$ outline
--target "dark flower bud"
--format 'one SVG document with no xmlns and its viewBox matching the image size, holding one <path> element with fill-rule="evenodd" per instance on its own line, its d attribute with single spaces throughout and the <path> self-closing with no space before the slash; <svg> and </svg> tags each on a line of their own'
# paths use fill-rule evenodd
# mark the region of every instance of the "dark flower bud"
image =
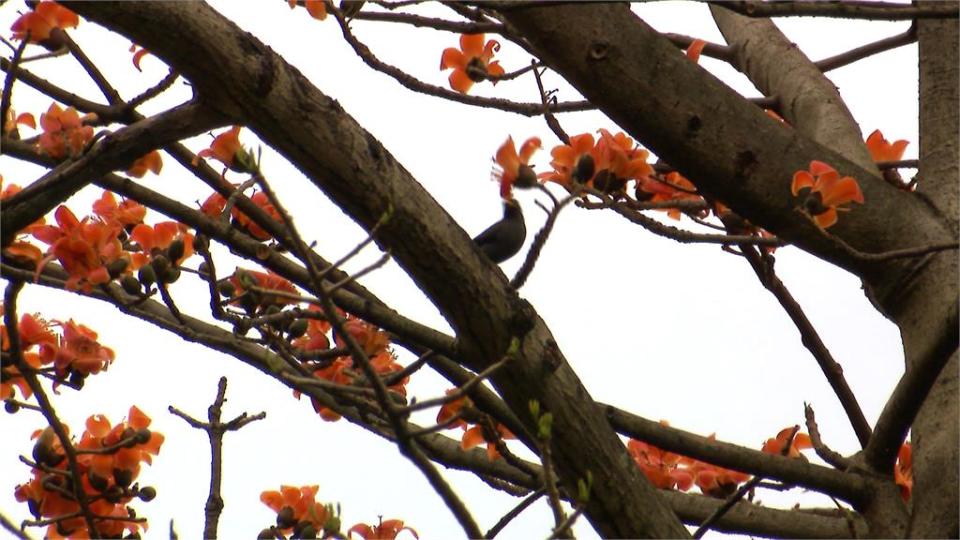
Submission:
<svg viewBox="0 0 960 540">
<path fill-rule="evenodd" d="M 112 280 L 114 279 L 124 272 L 129 265 L 129 260 L 125 258 L 120 258 L 108 264 L 107 269 L 108 273 Z"/>
<path fill-rule="evenodd" d="M 277 526 L 278 528 L 285 529 L 292 527 L 296 524 L 293 507 L 285 506 L 278 512 L 276 520 Z"/>
<path fill-rule="evenodd" d="M 148 502 L 152 500 L 156 497 L 156 489 L 150 486 L 147 486 L 140 489 L 138 493 L 138 497 L 145 502 Z"/>
<path fill-rule="evenodd" d="M 224 297 L 229 298 L 234 296 L 236 292 L 236 288 L 233 283 L 227 280 L 220 280 L 217 285 L 217 289 L 219 294 Z"/>
<path fill-rule="evenodd" d="M 113 474 L 114 480 L 117 486 L 128 487 L 132 483 L 133 479 L 133 471 L 125 469 L 113 468 Z"/>
<path fill-rule="evenodd" d="M 140 281 L 136 278 L 131 275 L 127 275 L 122 279 L 120 283 L 125 292 L 131 295 L 139 295 L 142 291 L 142 287 Z"/>
<path fill-rule="evenodd" d="M 185 245 L 183 240 L 178 238 L 171 242 L 167 250 L 167 253 L 170 260 L 175 263 L 179 262 L 184 255 L 185 251 Z"/>
<path fill-rule="evenodd" d="M 138 275 L 139 280 L 144 286 L 148 287 L 155 283 L 157 275 L 152 265 L 145 265 L 139 270 Z"/>
<path fill-rule="evenodd" d="M 295 339 L 303 336 L 308 328 L 308 321 L 305 319 L 295 319 L 290 325 L 288 331 L 288 339 Z"/>
<path fill-rule="evenodd" d="M 91 470 L 88 473 L 88 480 L 91 486 L 96 490 L 101 492 L 105 490 L 109 485 L 109 481 L 108 479 L 96 474 Z"/>
<path fill-rule="evenodd" d="M 153 256 L 152 260 L 150 264 L 153 268 L 157 276 L 164 276 L 166 272 L 171 266 L 170 261 L 167 257 L 161 254 L 156 254 L 158 255 Z"/>
<path fill-rule="evenodd" d="M 575 182 L 581 183 L 585 183 L 591 179 L 595 172 L 595 161 L 590 154 L 583 154 L 578 160 L 573 171 L 571 176 Z"/>
</svg>

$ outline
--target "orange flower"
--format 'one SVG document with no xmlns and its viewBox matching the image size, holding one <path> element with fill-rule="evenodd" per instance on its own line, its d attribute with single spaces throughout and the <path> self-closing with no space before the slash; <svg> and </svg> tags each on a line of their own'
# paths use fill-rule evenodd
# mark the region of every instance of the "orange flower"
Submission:
<svg viewBox="0 0 960 540">
<path fill-rule="evenodd" d="M 589 187 L 609 193 L 621 191 L 629 180 L 642 181 L 653 173 L 653 169 L 646 161 L 649 155 L 647 151 L 635 145 L 633 139 L 621 131 L 615 135 L 604 129 L 599 129 L 600 136 L 596 143 L 594 137 L 587 133 L 576 135 L 570 138 L 570 144 L 556 146 L 551 151 L 553 171 L 541 174 L 539 178 L 544 181 L 552 181 L 570 189 L 573 182 L 583 183 Z"/>
<path fill-rule="evenodd" d="M 54 358 L 54 363 L 57 373 L 61 375 L 71 371 L 75 371 L 83 375 L 96 374 L 108 367 L 115 357 L 114 350 L 103 346 L 97 341 L 98 334 L 82 324 L 77 324 L 71 319 L 65 323 L 57 321 L 64 331 Z"/>
<path fill-rule="evenodd" d="M 326 350 L 330 348 L 330 341 L 327 335 L 331 327 L 330 323 L 324 319 L 316 319 L 312 318 L 308 319 L 307 328 L 305 334 L 292 342 L 292 346 L 296 349 L 303 351 L 311 351 Z M 319 312 L 322 309 L 311 303 L 309 311 Z"/>
<path fill-rule="evenodd" d="M 706 44 L 705 40 L 699 39 L 694 39 L 691 43 L 687 48 L 685 53 L 687 57 L 695 63 L 698 63 L 701 53 Z"/>
<path fill-rule="evenodd" d="M 516 439 L 515 435 L 504 425 L 498 423 L 496 426 L 497 433 L 495 439 L 488 439 L 484 429 L 479 425 L 475 425 L 464 432 L 461 441 L 461 448 L 468 451 L 482 443 L 486 443 L 486 449 L 488 460 L 493 461 L 501 457 L 496 444 L 498 440 Z"/>
<path fill-rule="evenodd" d="M 627 181 L 633 179 L 638 180 L 653 174 L 653 169 L 646 161 L 649 156 L 649 152 L 634 145 L 634 140 L 621 131 L 612 136 L 606 129 L 599 129 L 601 136 L 597 143 L 598 162 L 596 166 L 597 173 L 592 181 L 592 187 L 609 193 L 623 189 Z"/>
<path fill-rule="evenodd" d="M 4 131 L 3 135 L 8 136 L 16 130 L 18 125 L 26 125 L 36 130 L 36 120 L 32 113 L 23 113 L 18 116 L 11 106 L 7 111 L 4 123 Z M 19 138 L 19 132 L 13 137 L 15 138 Z"/>
<path fill-rule="evenodd" d="M 241 144 L 239 140 L 240 126 L 234 126 L 233 128 L 216 136 L 209 148 L 200 151 L 193 159 L 193 165 L 196 166 L 201 158 L 211 157 L 221 162 L 226 166 L 222 174 L 228 169 L 241 173 L 252 173 L 255 169 L 255 164 L 252 156 Z"/>
<path fill-rule="evenodd" d="M 866 140 L 867 147 L 872 157 L 875 162 L 894 161 L 900 161 L 909 142 L 905 140 L 898 140 L 892 143 L 886 140 L 881 132 L 878 128 L 870 134 Z"/>
<path fill-rule="evenodd" d="M 258 240 L 263 241 L 273 238 L 270 234 L 254 222 L 245 214 L 233 206 L 231 213 L 236 224 Z M 213 218 L 219 218 L 226 205 L 226 199 L 218 193 L 213 193 L 201 204 L 201 212 Z M 281 217 L 278 211 L 269 200 L 265 192 L 258 192 L 249 198 L 253 203 L 261 208 L 272 218 L 276 221 L 281 221 Z"/>
<path fill-rule="evenodd" d="M 86 424 L 86 430 L 77 446 L 81 450 L 94 450 L 117 445 L 124 440 L 135 436 L 134 443 L 118 449 L 114 452 L 102 454 L 81 453 L 78 457 L 78 461 L 93 473 L 107 482 L 103 489 L 118 483 L 127 485 L 138 477 L 141 463 L 152 464 L 152 456 L 158 455 L 165 438 L 161 433 L 147 429 L 151 423 L 151 419 L 135 406 L 130 407 L 127 419 L 113 427 L 108 418 L 99 414 L 88 417 Z M 116 470 L 125 471 L 123 475 L 117 474 Z"/>
<path fill-rule="evenodd" d="M 487 458 L 492 461 L 499 458 L 500 454 L 496 447 L 496 439 L 488 439 L 483 427 L 478 424 L 473 426 L 465 419 L 461 417 L 450 424 L 446 429 L 462 428 L 464 432 L 461 439 L 461 448 L 466 451 L 486 442 Z M 472 409 L 473 404 L 470 398 L 465 396 L 446 403 L 438 411 L 437 424 L 443 424 L 449 421 L 457 415 L 465 408 Z M 503 425 L 496 424 L 497 435 L 498 439 L 515 439 L 515 435 Z M 445 392 L 449 396 L 457 389 L 450 389 Z"/>
<path fill-rule="evenodd" d="M 353 533 L 356 533 L 365 540 L 395 540 L 398 534 L 404 530 L 410 531 L 414 538 L 419 538 L 417 532 L 412 528 L 404 525 L 403 520 L 393 519 L 383 521 L 381 517 L 379 525 L 372 526 L 361 523 L 356 524 L 348 530 L 348 538 L 352 538 Z"/>
<path fill-rule="evenodd" d="M 96 118 L 94 114 L 88 114 L 81 117 L 75 108 L 71 106 L 64 110 L 57 104 L 53 102 L 46 113 L 41 114 L 40 123 L 43 132 L 40 136 L 38 143 L 40 150 L 55 159 L 78 156 L 93 137 L 93 128 L 82 123 Z"/>
<path fill-rule="evenodd" d="M 537 177 L 529 163 L 533 153 L 542 146 L 541 141 L 538 137 L 531 137 L 522 144 L 518 155 L 512 136 L 508 138 L 499 148 L 494 159 L 498 167 L 494 171 L 494 178 L 500 182 L 500 194 L 503 199 L 512 199 L 512 189 L 514 185 L 523 188 L 533 187 L 536 183 Z"/>
<path fill-rule="evenodd" d="M 491 61 L 495 53 L 499 50 L 500 46 L 496 40 L 489 40 L 484 44 L 484 34 L 462 34 L 460 38 L 460 49 L 448 48 L 443 51 L 441 59 L 440 70 L 454 68 L 449 77 L 449 85 L 458 92 L 466 94 L 475 82 L 480 82 L 492 77 L 492 81 L 495 85 L 498 77 L 502 76 L 505 72 L 498 61 Z"/>
<path fill-rule="evenodd" d="M 135 44 L 131 44 L 129 52 L 133 53 L 132 60 L 133 66 L 139 71 L 143 72 L 140 64 L 144 56 L 150 53 L 146 48 L 140 48 Z"/>
<path fill-rule="evenodd" d="M 688 470 L 680 466 L 691 460 L 677 454 L 666 451 L 644 442 L 630 439 L 627 444 L 629 452 L 648 479 L 659 489 L 671 489 L 676 488 L 686 492 L 694 483 L 694 475 Z"/>
<path fill-rule="evenodd" d="M 569 189 L 573 182 L 587 184 L 593 179 L 596 169 L 596 164 L 599 160 L 599 156 L 596 151 L 594 138 L 592 134 L 584 133 L 570 137 L 570 144 L 555 146 L 551 151 L 552 160 L 550 164 L 554 170 L 537 175 L 543 181 L 548 181 L 557 183 Z"/>
<path fill-rule="evenodd" d="M 51 362 L 54 358 L 59 347 L 59 339 L 50 327 L 49 323 L 37 315 L 27 314 L 23 314 L 18 325 L 21 341 L 21 347 L 25 350 L 29 349 L 34 346 L 39 346 L 39 359 L 45 364 Z"/>
<path fill-rule="evenodd" d="M 472 407 L 473 405 L 469 397 L 464 396 L 458 399 L 446 402 L 441 406 L 436 420 L 438 424 L 443 424 L 449 421 L 461 411 L 465 407 Z M 469 428 L 467 423 L 463 418 L 459 418 L 446 428 L 451 429 L 459 427 L 465 429 Z M 450 395 L 456 391 L 456 388 L 446 390 L 446 395 Z"/>
<path fill-rule="evenodd" d="M 146 208 L 139 203 L 131 199 L 124 199 L 118 204 L 112 192 L 108 191 L 104 191 L 100 198 L 92 204 L 92 211 L 107 224 L 116 225 L 123 227 L 130 227 L 142 223 L 146 213 Z"/>
<path fill-rule="evenodd" d="M 284 278 L 270 271 L 266 273 L 242 268 L 238 268 L 229 279 L 236 289 L 237 296 L 243 295 L 248 289 L 255 286 L 264 289 L 284 292 L 294 295 L 299 294 L 295 286 Z M 246 297 L 253 300 L 251 305 L 254 309 L 258 307 L 265 308 L 275 304 L 279 306 L 298 303 L 298 300 L 262 292 L 253 292 Z M 245 299 L 237 302 L 245 305 Z"/>
<path fill-rule="evenodd" d="M 783 455 L 784 446 L 794 428 L 790 427 L 781 430 L 775 438 L 768 439 L 763 443 L 762 452 L 777 455 Z M 803 457 L 800 453 L 801 450 L 812 448 L 812 443 L 808 434 L 798 432 L 794 437 L 786 456 L 792 458 Z"/>
<path fill-rule="evenodd" d="M 109 225 L 101 221 L 85 218 L 81 223 L 66 206 L 61 205 L 54 213 L 58 226 L 46 225 L 34 228 L 31 235 L 50 246 L 44 259 L 38 263 L 37 272 L 38 276 L 46 262 L 56 258 L 71 276 L 65 284 L 70 291 L 81 287 L 88 291 L 95 285 L 109 282 L 111 277 L 107 267 L 122 257 L 130 257 L 124 252 L 118 237 L 121 228 L 116 225 Z"/>
<path fill-rule="evenodd" d="M 696 194 L 696 187 L 687 179 L 678 172 L 674 171 L 666 174 L 663 178 L 649 176 L 638 179 L 635 195 L 638 200 L 654 202 L 681 200 L 701 200 L 700 196 Z M 666 208 L 665 210 L 670 218 L 679 220 L 682 212 L 676 208 Z"/>
<path fill-rule="evenodd" d="M 79 18 L 77 14 L 53 1 L 42 1 L 33 6 L 33 10 L 20 16 L 11 27 L 14 40 L 24 40 L 29 32 L 29 42 L 38 44 L 50 50 L 58 50 L 64 46 L 62 39 L 55 35 L 54 31 L 77 27 L 79 23 Z"/>
<path fill-rule="evenodd" d="M 185 260 L 193 255 L 193 235 L 189 233 L 185 225 L 171 221 L 166 221 L 151 226 L 143 223 L 136 225 L 130 233 L 130 239 L 141 247 L 141 251 L 132 254 L 133 268 L 140 268 L 158 254 L 170 255 L 168 249 L 174 241 L 179 240 L 183 243 L 183 250 L 176 260 L 169 261 L 175 266 L 179 266 Z"/>
<path fill-rule="evenodd" d="M 725 498 L 734 493 L 739 486 L 751 478 L 748 474 L 728 469 L 695 460 L 690 467 L 690 471 L 694 474 L 696 484 L 705 495 L 720 498 Z"/>
<path fill-rule="evenodd" d="M 374 356 L 387 349 L 390 343 L 388 334 L 375 326 L 351 315 L 348 315 L 342 326 L 346 332 L 350 334 L 354 339 L 363 349 L 368 356 Z M 340 337 L 335 335 L 335 342 L 340 347 L 346 347 L 345 343 Z"/>
<path fill-rule="evenodd" d="M 864 203 L 864 197 L 855 179 L 849 176 L 841 177 L 837 171 L 825 163 L 815 160 L 810 163 L 809 171 L 801 170 L 794 173 L 791 189 L 793 195 L 802 199 L 804 208 L 821 228 L 826 229 L 837 222 L 837 212 L 850 210 L 839 206 L 851 202 Z"/>
<path fill-rule="evenodd" d="M 155 150 L 139 158 L 127 169 L 126 173 L 130 176 L 137 178 L 142 178 L 148 171 L 158 175 L 162 168 L 162 158 L 159 152 Z"/>
<path fill-rule="evenodd" d="M 292 486 L 282 485 L 279 491 L 265 491 L 261 493 L 260 500 L 271 509 L 281 515 L 285 514 L 283 518 L 284 523 L 280 523 L 281 519 L 278 516 L 278 526 L 284 531 L 289 532 L 298 523 L 304 521 L 311 523 L 317 531 L 322 530 L 328 519 L 328 511 L 325 505 L 314 500 L 318 489 L 318 485 L 305 486 L 298 488 Z"/>
<path fill-rule="evenodd" d="M 326 6 L 324 0 L 301 0 L 311 17 L 317 20 L 324 20 L 327 16 Z M 298 0 L 288 0 L 288 4 L 291 9 L 293 9 L 298 5 Z"/>
<path fill-rule="evenodd" d="M 896 483 L 900 489 L 901 495 L 905 502 L 911 498 L 913 482 L 912 465 L 912 447 L 910 442 L 905 442 L 901 447 L 898 453 L 898 458 L 894 468 L 894 478 Z"/>
</svg>

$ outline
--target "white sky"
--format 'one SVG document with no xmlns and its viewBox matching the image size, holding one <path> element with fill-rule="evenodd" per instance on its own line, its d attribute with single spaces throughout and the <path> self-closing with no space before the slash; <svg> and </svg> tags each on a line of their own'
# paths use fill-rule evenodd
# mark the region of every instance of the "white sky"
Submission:
<svg viewBox="0 0 960 540">
<path fill-rule="evenodd" d="M 857 450 L 856 441 L 835 397 L 786 314 L 757 280 L 747 263 L 711 245 L 684 245 L 654 236 L 610 212 L 588 211 L 571 207 L 562 214 L 534 272 L 521 292 L 538 310 L 594 398 L 685 429 L 755 448 L 783 427 L 803 422 L 803 402 L 814 405 L 825 441 L 843 454 Z M 92 327 L 118 355 L 109 372 L 90 378 L 81 394 L 67 389 L 53 399 L 61 418 L 80 434 L 86 416 L 101 412 L 117 423 L 133 403 L 146 412 L 167 439 L 153 466 L 143 468 L 139 482 L 158 487 L 155 501 L 133 505 L 151 521 L 148 537 L 166 537 L 171 518 L 182 538 L 198 537 L 202 529 L 210 457 L 206 437 L 165 412 L 169 404 L 203 419 L 221 374 L 230 378 L 225 418 L 267 410 L 267 418 L 225 437 L 223 494 L 227 503 L 219 526 L 223 538 L 248 537 L 274 522 L 275 514 L 259 501 L 259 492 L 284 485 L 320 484 L 318 500 L 342 503 L 344 529 L 358 522 L 376 523 L 377 516 L 403 519 L 425 538 L 459 537 L 463 532 L 416 469 L 390 444 L 345 422 L 322 423 L 306 400 L 293 400 L 290 390 L 235 361 L 136 321 L 119 321 L 112 306 L 37 287 L 27 287 L 17 308 L 53 319 L 74 318 Z M 216 8 L 267 43 L 372 132 L 470 234 L 476 234 L 501 216 L 497 185 L 490 181 L 491 157 L 508 134 L 518 141 L 540 135 L 546 148 L 534 160 L 543 171 L 556 140 L 542 120 L 465 106 L 410 92 L 391 79 L 367 68 L 344 42 L 334 19 L 318 22 L 278 1 L 249 8 L 246 3 L 219 1 Z M 777 250 L 778 272 L 841 365 L 870 422 L 874 422 L 903 368 L 899 332 L 870 306 L 854 276 L 789 247 Z M 917 152 L 916 45 L 884 53 L 830 73 L 865 135 L 879 127 L 889 139 L 909 139 L 908 158 Z M 327 259 L 336 260 L 365 234 L 273 151 L 265 150 L 263 168 L 305 235 Z M 379 57 L 428 82 L 445 86 L 447 74 L 437 71 L 441 49 L 457 44 L 456 34 L 356 20 L 354 30 Z M 908 24 L 783 18 L 777 23 L 814 61 L 905 30 Z M 131 66 L 128 41 L 85 21 L 72 34 L 127 99 L 161 79 L 167 70 L 156 57 L 145 57 L 142 75 Z M 26 507 L 13 501 L 13 487 L 29 478 L 29 471 L 16 457 L 31 453 L 30 433 L 43 424 L 37 413 L 0 414 L 4 443 L 0 448 L 0 510 L 16 521 L 30 517 Z M 360 281 L 405 315 L 440 329 L 449 328 L 394 263 Z M 723 42 L 704 5 L 662 2 L 634 7 L 655 28 Z M 464 474 L 445 471 L 484 531 L 517 502 Z M 149 176 L 142 183 L 187 203 L 204 199 L 210 191 L 168 158 L 161 177 Z M 70 57 L 27 64 L 26 68 L 88 98 L 103 99 Z M 501 533 L 502 538 L 546 538 L 552 521 L 542 500 Z M 538 100 L 534 81 L 526 77 L 496 85 L 478 84 L 471 93 L 531 101 Z M 204 310 L 206 292 L 185 276 L 171 290 L 183 309 L 193 315 Z M 559 119 L 569 134 L 617 127 L 596 112 L 561 115 Z M 43 173 L 39 168 L 2 156 L 0 170 L 6 182 L 27 185 Z M 20 83 L 14 88 L 14 109 L 39 116 L 51 103 Z M 745 78 L 720 62 L 704 57 L 700 63 L 742 92 L 757 95 Z M 409 384 L 410 396 L 435 397 L 450 385 L 421 371 Z M 520 191 L 531 239 L 545 216 L 532 202 L 540 195 Z M 498 56 L 508 72 L 530 63 L 527 54 L 506 42 Z M 141 110 L 152 113 L 188 98 L 189 89 L 179 83 L 171 99 L 152 102 Z M 0 27 L 4 35 L 24 5 L 12 2 L 0 9 Z M 80 216 L 101 191 L 90 188 L 69 202 Z M 580 97 L 557 77 L 544 81 L 564 101 Z M 805 496 L 797 490 L 783 495 L 761 493 L 761 500 L 789 505 Z M 369 248 L 347 268 L 359 269 L 379 257 Z M 195 150 L 205 148 L 211 139 L 206 135 L 186 143 Z M 502 266 L 511 277 L 522 261 L 518 256 Z M 596 537 L 585 521 L 576 528 L 580 538 Z M 250 147 L 258 142 L 246 129 L 240 137 Z M 453 16 L 441 7 L 415 11 Z M 432 410 L 418 421 L 429 425 L 437 412 Z M 147 222 L 162 220 L 149 212 Z"/>
</svg>

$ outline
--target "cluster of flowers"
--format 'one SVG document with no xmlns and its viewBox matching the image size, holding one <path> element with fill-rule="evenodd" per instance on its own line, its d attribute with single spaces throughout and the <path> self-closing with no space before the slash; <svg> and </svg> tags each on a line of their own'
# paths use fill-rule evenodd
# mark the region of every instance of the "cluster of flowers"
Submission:
<svg viewBox="0 0 960 540">
<path fill-rule="evenodd" d="M 46 264 L 54 260 L 58 261 L 69 275 L 66 285 L 67 289 L 89 291 L 94 287 L 117 279 L 129 294 L 140 294 L 143 286 L 148 287 L 156 282 L 171 283 L 177 280 L 180 274 L 179 265 L 193 254 L 193 236 L 184 225 L 170 221 L 150 225 L 143 223 L 147 209 L 135 201 L 127 200 L 117 201 L 113 193 L 106 191 L 92 206 L 93 215 L 89 215 L 80 220 L 65 204 L 58 207 L 54 214 L 56 225 L 45 224 L 42 220 L 21 231 L 17 239 L 4 253 L 25 258 L 35 263 L 38 276 Z M 5 199 L 19 192 L 19 187 L 12 185 L 3 190 L 0 196 Z M 45 251 L 26 240 L 29 236 L 49 246 Z"/>
<path fill-rule="evenodd" d="M 73 320 L 48 322 L 35 314 L 23 314 L 17 326 L 22 356 L 27 365 L 36 370 L 52 365 L 55 385 L 66 382 L 75 387 L 80 387 L 87 376 L 106 370 L 115 357 L 114 351 L 97 342 L 98 334 L 86 326 Z M 0 372 L 0 400 L 14 400 L 18 388 L 23 399 L 31 398 L 32 391 L 20 371 L 5 354 Z M 0 323 L 0 335 L 2 339 L 2 350 L 6 353 L 10 347 L 7 327 Z M 7 403 L 8 410 L 16 410 L 15 404 Z M 0 315 L 4 308 L 0 303 Z"/>
<path fill-rule="evenodd" d="M 368 382 L 359 367 L 355 366 L 344 339 L 334 331 L 331 324 L 321 313 L 319 307 L 312 305 L 307 309 L 307 316 L 278 323 L 276 330 L 284 332 L 289 340 L 294 351 L 315 376 L 337 384 L 367 386 Z M 279 315 L 285 307 L 298 305 L 300 301 L 296 287 L 286 279 L 274 273 L 238 268 L 234 274 L 219 284 L 219 293 L 230 299 L 230 303 L 240 307 L 250 316 Z M 375 326 L 351 315 L 338 312 L 344 320 L 342 327 L 363 350 L 376 373 L 385 378 L 403 369 L 391 348 L 388 334 Z M 324 420 L 335 421 L 341 418 L 338 413 L 324 406 L 315 399 L 311 399 L 314 409 Z M 409 377 L 403 377 L 388 384 L 388 389 L 401 398 L 405 397 Z M 331 344 L 344 353 L 330 358 L 326 353 L 332 349 Z M 294 395 L 299 398 L 301 393 L 295 391 Z M 282 317 L 276 317 L 277 321 L 283 321 Z"/>
<path fill-rule="evenodd" d="M 86 420 L 86 428 L 75 448 L 77 452 L 77 471 L 80 476 L 79 487 L 73 485 L 73 475 L 60 440 L 50 427 L 33 434 L 36 441 L 33 451 L 34 464 L 31 479 L 15 488 L 15 500 L 26 503 L 34 517 L 50 522 L 47 533 L 48 538 L 64 538 L 119 537 L 126 531 L 135 536 L 147 528 L 146 520 L 137 518 L 135 510 L 129 505 L 135 497 L 147 502 L 157 495 L 154 488 L 136 483 L 141 463 L 152 464 L 152 456 L 158 455 L 164 439 L 162 434 L 148 429 L 152 420 L 133 405 L 126 419 L 115 426 L 103 415 L 93 415 Z M 92 521 L 96 530 L 90 531 L 80 509 L 74 489 L 81 489 L 93 517 Z"/>
<path fill-rule="evenodd" d="M 317 485 L 297 487 L 284 485 L 279 491 L 273 490 L 261 492 L 260 500 L 277 514 L 275 525 L 261 531 L 258 538 L 345 538 L 341 531 L 339 508 L 331 504 L 323 504 L 316 501 Z M 382 520 L 376 525 L 359 523 L 347 530 L 347 538 L 353 538 L 354 533 L 366 540 L 394 540 L 401 531 L 409 531 L 414 538 L 418 538 L 416 531 L 410 527 L 404 525 L 402 520 L 394 519 Z"/>
<path fill-rule="evenodd" d="M 685 491 L 696 485 L 703 494 L 713 497 L 726 498 L 737 490 L 740 485 L 750 479 L 750 475 L 703 462 L 671 452 L 663 450 L 650 444 L 632 439 L 627 442 L 628 451 L 647 478 L 658 488 Z M 766 440 L 761 448 L 762 452 L 774 455 L 783 455 L 790 458 L 807 459 L 799 452 L 812 448 L 812 442 L 808 434 L 797 432 L 790 441 L 794 428 L 785 428 L 774 437 Z M 901 447 L 894 470 L 894 478 L 904 500 L 909 500 L 912 489 L 912 454 L 910 442 L 907 442 Z M 709 439 L 713 440 L 715 436 L 710 434 Z M 664 425 L 669 425 L 664 421 L 660 421 Z"/>
<path fill-rule="evenodd" d="M 348 314 L 342 327 L 363 350 L 375 372 L 381 377 L 385 378 L 403 369 L 391 348 L 388 334 L 373 325 Z M 312 372 L 314 376 L 342 385 L 370 385 L 360 368 L 355 366 L 353 358 L 348 354 L 315 362 Z M 330 349 L 330 340 L 327 333 L 331 331 L 330 323 L 322 319 L 309 319 L 304 335 L 294 340 L 292 344 L 295 350 L 307 357 L 311 351 L 322 351 Z M 340 419 L 340 415 L 334 411 L 321 405 L 316 399 L 311 399 L 314 409 L 324 420 L 335 421 Z M 394 393 L 399 398 L 406 398 L 406 386 L 410 377 L 403 377 L 388 386 L 388 390 Z M 346 342 L 336 332 L 332 332 L 333 341 L 338 349 L 346 349 Z"/>
</svg>

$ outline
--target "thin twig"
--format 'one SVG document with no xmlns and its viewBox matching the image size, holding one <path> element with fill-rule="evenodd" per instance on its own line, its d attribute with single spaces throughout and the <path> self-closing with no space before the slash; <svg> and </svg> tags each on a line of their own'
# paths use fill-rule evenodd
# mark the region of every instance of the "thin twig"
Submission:
<svg viewBox="0 0 960 540">
<path fill-rule="evenodd" d="M 7 530 L 16 537 L 21 540 L 34 540 L 24 531 L 23 531 L 7 518 L 5 514 L 0 513 L 0 526 Z"/>
<path fill-rule="evenodd" d="M 89 59 L 81 48 L 64 32 L 62 33 L 66 46 L 95 83 L 112 106 L 122 106 L 123 102 L 119 94 L 113 86 L 109 83 L 96 65 Z"/>
<path fill-rule="evenodd" d="M 538 103 L 519 103 L 503 99 L 467 95 L 418 80 L 402 70 L 378 59 L 367 46 L 357 39 L 339 10 L 332 8 L 331 12 L 335 17 L 340 25 L 344 38 L 362 60 L 373 69 L 391 77 L 405 87 L 413 91 L 469 105 L 494 108 L 527 116 L 535 116 L 542 113 L 543 106 Z M 550 107 L 551 112 L 570 112 L 596 109 L 590 102 L 585 101 L 558 103 Z"/>
<path fill-rule="evenodd" d="M 572 538 L 572 535 L 568 534 L 571 528 L 584 511 L 584 507 L 577 507 L 560 525 L 556 527 L 552 534 L 548 536 L 548 540 L 552 540 L 560 538 Z"/>
<path fill-rule="evenodd" d="M 847 470 L 851 464 L 850 461 L 831 449 L 823 442 L 816 422 L 814 410 L 809 404 L 805 403 L 804 406 L 806 425 L 811 441 L 813 447 L 818 456 L 831 465 L 840 470 Z"/>
<path fill-rule="evenodd" d="M 11 106 L 12 94 L 14 83 L 16 79 L 17 68 L 30 37 L 29 31 L 15 51 L 11 63 L 11 68 L 7 71 L 2 92 L 2 97 L 0 97 L 0 134 L 6 134 L 8 129 L 7 124 L 8 120 L 7 116 Z M 16 118 L 10 118 L 9 121 L 16 122 Z"/>
<path fill-rule="evenodd" d="M 129 100 L 125 105 L 128 109 L 133 109 L 141 105 L 147 101 L 154 98 L 174 84 L 180 74 L 175 70 L 171 69 L 167 75 L 153 87 L 149 88 L 137 96 Z"/>
<path fill-rule="evenodd" d="M 492 539 L 500 532 L 515 518 L 527 508 L 546 493 L 546 488 L 542 487 L 529 494 L 513 508 L 509 511 L 492 527 L 487 531 L 483 538 Z"/>
<path fill-rule="evenodd" d="M 908 30 L 901 34 L 885 38 L 850 50 L 828 58 L 815 62 L 815 66 L 825 73 L 831 70 L 851 64 L 855 62 L 876 54 L 915 42 L 917 40 L 916 29 L 916 22 Z"/>
<path fill-rule="evenodd" d="M 221 494 L 223 437 L 227 431 L 235 431 L 252 422 L 265 418 L 266 412 L 261 412 L 250 417 L 245 412 L 226 423 L 221 423 L 222 409 L 224 404 L 227 385 L 227 377 L 220 377 L 218 385 L 218 391 L 214 402 L 207 410 L 208 422 L 202 422 L 193 418 L 172 405 L 168 406 L 168 411 L 184 420 L 192 427 L 203 431 L 207 434 L 211 449 L 211 473 L 209 493 L 205 506 L 205 515 L 204 538 L 217 538 L 219 518 L 224 506 L 223 498 Z"/>
<path fill-rule="evenodd" d="M 801 336 L 801 341 L 813 356 L 841 404 L 862 447 L 867 445 L 871 435 L 871 428 L 864 415 L 855 395 L 845 379 L 842 367 L 837 363 L 828 349 L 821 339 L 816 329 L 806 316 L 802 308 L 776 274 L 774 269 L 775 261 L 771 255 L 759 253 L 753 246 L 740 244 L 739 248 L 744 257 L 749 263 L 763 286 L 773 294 L 795 325 Z"/>
<path fill-rule="evenodd" d="M 440 398 L 436 398 L 414 403 L 398 411 L 406 414 L 446 404 L 466 396 L 475 386 L 488 378 L 512 359 L 512 356 L 506 355 L 498 361 L 492 364 L 467 382 L 452 392 Z"/>
<path fill-rule="evenodd" d="M 542 81 L 542 74 L 541 69 L 534 69 L 535 80 L 539 93 L 543 109 L 543 116 L 548 126 L 556 135 L 561 142 L 565 145 L 569 145 L 570 141 L 569 137 L 556 118 L 550 110 L 550 97 L 546 91 Z M 531 61 L 532 66 L 536 64 L 536 61 Z"/>
<path fill-rule="evenodd" d="M 569 195 L 558 203 L 556 203 L 549 213 L 546 221 L 541 229 L 536 235 L 523 263 L 510 283 L 511 288 L 518 289 L 523 285 L 532 272 L 537 261 L 554 227 L 556 221 L 561 211 L 571 202 L 579 197 L 580 191 L 578 187 Z"/>
</svg>

